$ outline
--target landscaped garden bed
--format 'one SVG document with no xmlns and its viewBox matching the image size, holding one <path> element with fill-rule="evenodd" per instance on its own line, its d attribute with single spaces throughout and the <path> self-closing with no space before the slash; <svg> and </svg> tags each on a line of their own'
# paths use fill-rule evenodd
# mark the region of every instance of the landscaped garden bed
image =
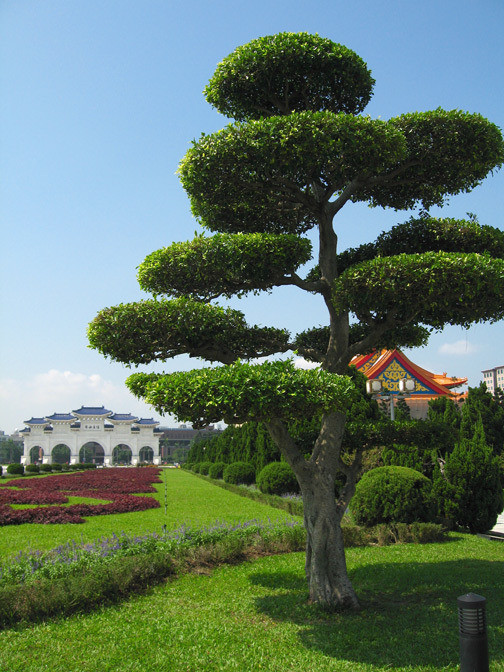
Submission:
<svg viewBox="0 0 504 672">
<path fill-rule="evenodd" d="M 152 497 L 138 496 L 138 493 L 149 494 L 157 492 L 151 483 L 159 483 L 159 469 L 130 469 L 112 468 L 93 471 L 28 479 L 22 478 L 11 480 L 5 484 L 0 484 L 0 525 L 17 525 L 25 523 L 84 523 L 84 517 L 145 510 L 160 507 L 159 502 Z M 89 498 L 108 502 L 95 504 L 81 503 L 68 505 L 68 496 Z M 16 509 L 12 507 L 21 504 L 35 504 L 33 508 Z"/>
</svg>

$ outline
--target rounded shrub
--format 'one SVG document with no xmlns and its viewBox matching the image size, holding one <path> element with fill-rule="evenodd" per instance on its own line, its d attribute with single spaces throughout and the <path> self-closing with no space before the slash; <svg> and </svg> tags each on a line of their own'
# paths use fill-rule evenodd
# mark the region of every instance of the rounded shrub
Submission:
<svg viewBox="0 0 504 672">
<path fill-rule="evenodd" d="M 50 466 L 52 467 L 52 471 L 62 471 L 62 465 L 58 463 L 54 463 Z"/>
<path fill-rule="evenodd" d="M 7 467 L 7 472 L 8 474 L 17 475 L 23 475 L 24 473 L 24 467 L 22 464 L 16 463 L 12 463 L 14 464 L 9 464 Z"/>
<path fill-rule="evenodd" d="M 207 475 L 209 474 L 209 470 L 212 466 L 212 462 L 210 461 L 204 461 L 199 464 L 199 473 L 203 475 Z"/>
<path fill-rule="evenodd" d="M 36 474 L 40 473 L 40 469 L 39 465 L 33 464 L 28 464 L 25 469 L 26 473 L 35 474 Z"/>
<path fill-rule="evenodd" d="M 208 475 L 213 479 L 222 479 L 224 470 L 227 465 L 223 462 L 217 462 L 212 464 L 209 470 Z"/>
<path fill-rule="evenodd" d="M 295 475 L 290 466 L 284 462 L 272 462 L 264 467 L 259 473 L 257 479 L 257 485 L 261 492 L 268 494 L 281 495 L 289 493 L 299 493 L 299 485 Z"/>
<path fill-rule="evenodd" d="M 241 461 L 237 461 L 226 466 L 223 472 L 223 479 L 226 483 L 235 484 L 244 484 L 249 485 L 255 483 L 255 472 L 254 468 L 251 464 Z"/>
<path fill-rule="evenodd" d="M 372 526 L 382 523 L 390 523 L 401 522 L 408 523 L 430 521 L 433 515 L 433 511 L 430 480 L 421 473 L 407 467 L 395 466 L 384 466 L 367 471 L 357 485 L 355 494 L 350 504 L 350 508 L 356 523 L 365 526 Z"/>
<path fill-rule="evenodd" d="M 53 469 L 51 464 L 44 464 L 40 465 L 40 471 L 43 472 L 47 473 L 52 472 Z"/>
</svg>

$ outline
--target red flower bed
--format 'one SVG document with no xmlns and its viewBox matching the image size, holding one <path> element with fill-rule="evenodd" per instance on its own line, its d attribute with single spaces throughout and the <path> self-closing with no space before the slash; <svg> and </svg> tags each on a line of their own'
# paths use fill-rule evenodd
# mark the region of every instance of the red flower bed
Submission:
<svg viewBox="0 0 504 672">
<path fill-rule="evenodd" d="M 44 478 L 20 479 L 11 480 L 6 484 L 0 484 L 0 525 L 31 523 L 80 523 L 85 522 L 82 516 L 89 516 L 145 510 L 161 506 L 156 500 L 150 497 L 138 497 L 132 493 L 152 493 L 157 490 L 150 484 L 160 481 L 159 476 L 160 470 L 152 468 L 125 469 L 112 468 L 65 475 L 49 476 Z M 75 496 L 111 500 L 108 504 L 78 504 L 67 506 L 53 506 L 46 508 L 37 507 L 23 510 L 13 510 L 8 504 L 62 504 L 68 502 L 68 494 Z M 22 490 L 12 490 L 12 485 Z"/>
</svg>

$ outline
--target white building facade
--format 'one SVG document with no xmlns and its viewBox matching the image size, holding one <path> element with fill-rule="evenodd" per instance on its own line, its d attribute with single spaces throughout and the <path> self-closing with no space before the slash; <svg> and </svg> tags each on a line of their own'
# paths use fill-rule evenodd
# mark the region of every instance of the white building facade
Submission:
<svg viewBox="0 0 504 672">
<path fill-rule="evenodd" d="M 504 391 L 504 366 L 494 367 L 494 368 L 482 371 L 483 375 L 483 381 L 485 382 L 487 389 L 491 394 L 495 394 L 498 388 Z"/>
<path fill-rule="evenodd" d="M 141 419 L 130 414 L 116 414 L 103 407 L 84 407 L 67 414 L 55 414 L 41 418 L 32 418 L 24 423 L 26 427 L 20 432 L 24 440 L 24 451 L 20 462 L 27 464 L 37 462 L 49 463 L 56 462 L 67 462 L 71 464 L 90 462 L 107 466 L 118 463 L 135 465 L 142 462 L 160 463 L 159 450 L 159 441 L 161 433 L 158 429 L 159 422 L 152 419 Z"/>
</svg>

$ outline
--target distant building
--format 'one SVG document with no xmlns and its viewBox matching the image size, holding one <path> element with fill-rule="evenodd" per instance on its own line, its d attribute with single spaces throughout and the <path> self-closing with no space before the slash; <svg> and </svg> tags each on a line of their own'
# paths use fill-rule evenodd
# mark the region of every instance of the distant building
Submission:
<svg viewBox="0 0 504 672">
<path fill-rule="evenodd" d="M 495 394 L 497 387 L 504 391 L 504 366 L 500 366 L 494 368 L 482 371 L 483 375 L 483 381 L 485 382 L 487 389 L 491 394 Z"/>
<path fill-rule="evenodd" d="M 141 419 L 130 414 L 116 414 L 103 407 L 83 407 L 70 413 L 56 414 L 24 421 L 26 426 L 20 433 L 23 437 L 24 451 L 21 460 L 23 464 L 37 462 L 52 463 L 53 461 L 73 463 L 88 462 L 99 464 L 151 462 L 159 464 L 159 444 L 160 432 L 158 428 L 159 422 L 152 419 Z"/>
<path fill-rule="evenodd" d="M 195 440 L 211 437 L 218 435 L 223 430 L 216 429 L 212 424 L 203 429 L 197 430 L 182 424 L 179 428 L 159 427 L 161 448 L 160 452 L 162 460 L 169 460 L 174 455 L 174 451 L 183 448 L 186 455 L 190 447 Z"/>
<path fill-rule="evenodd" d="M 397 349 L 391 350 L 378 350 L 368 354 L 355 356 L 350 363 L 367 376 L 368 379 L 380 379 L 385 393 L 389 392 L 393 394 L 399 392 L 399 379 L 413 379 L 415 383 L 415 389 L 405 397 L 412 418 L 423 419 L 427 418 L 428 402 L 432 399 L 442 396 L 446 396 L 456 401 L 462 401 L 465 396 L 452 390 L 467 383 L 467 378 L 449 377 L 447 373 L 435 374 L 416 365 Z"/>
</svg>

